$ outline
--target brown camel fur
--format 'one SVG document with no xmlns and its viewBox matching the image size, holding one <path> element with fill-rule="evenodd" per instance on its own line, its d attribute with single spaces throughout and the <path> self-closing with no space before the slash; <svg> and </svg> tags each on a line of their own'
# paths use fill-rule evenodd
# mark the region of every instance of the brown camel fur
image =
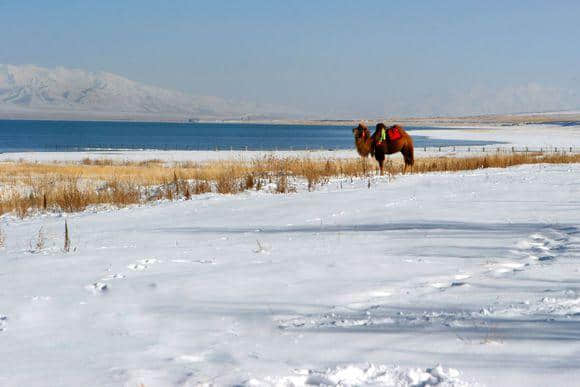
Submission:
<svg viewBox="0 0 580 387">
<path fill-rule="evenodd" d="M 394 125 L 388 128 L 382 123 L 377 124 L 375 132 L 371 135 L 368 128 L 365 124 L 361 123 L 357 127 L 352 130 L 354 135 L 357 152 L 363 157 L 370 155 L 375 157 L 379 165 L 380 173 L 383 176 L 383 171 L 385 155 L 401 152 L 404 159 L 403 173 L 406 172 L 407 167 L 412 167 L 414 163 L 414 149 L 412 139 L 400 125 Z M 395 140 L 390 140 L 388 134 L 386 140 L 381 142 L 381 132 L 383 129 L 387 130 L 392 128 L 396 128 L 402 136 Z"/>
</svg>

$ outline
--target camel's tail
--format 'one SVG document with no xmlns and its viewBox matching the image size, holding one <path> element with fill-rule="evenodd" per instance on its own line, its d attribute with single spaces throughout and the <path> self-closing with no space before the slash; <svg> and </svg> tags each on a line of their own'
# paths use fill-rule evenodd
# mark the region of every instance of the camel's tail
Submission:
<svg viewBox="0 0 580 387">
<path fill-rule="evenodd" d="M 414 163 L 414 148 L 412 143 L 409 143 L 403 147 L 402 151 L 404 159 L 404 162 L 406 166 L 410 166 L 412 167 Z"/>
</svg>

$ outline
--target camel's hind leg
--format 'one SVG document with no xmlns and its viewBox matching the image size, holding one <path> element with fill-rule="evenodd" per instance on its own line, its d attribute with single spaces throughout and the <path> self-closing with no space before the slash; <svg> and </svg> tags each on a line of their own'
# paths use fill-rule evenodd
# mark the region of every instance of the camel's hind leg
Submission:
<svg viewBox="0 0 580 387">
<path fill-rule="evenodd" d="M 406 171 L 409 166 L 411 168 L 411 172 L 413 171 L 414 159 L 414 148 L 412 143 L 409 144 L 406 144 L 401 150 L 402 155 L 403 153 L 404 161 L 403 173 L 404 175 Z"/>
</svg>

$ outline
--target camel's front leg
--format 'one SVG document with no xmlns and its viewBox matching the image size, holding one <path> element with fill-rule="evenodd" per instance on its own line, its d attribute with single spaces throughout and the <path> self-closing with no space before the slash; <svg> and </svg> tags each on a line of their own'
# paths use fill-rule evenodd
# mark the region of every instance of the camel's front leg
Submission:
<svg viewBox="0 0 580 387">
<path fill-rule="evenodd" d="M 384 164 L 385 156 L 383 152 L 378 149 L 375 149 L 375 158 L 377 161 L 379 165 L 380 174 L 382 177 L 384 169 Z"/>
</svg>

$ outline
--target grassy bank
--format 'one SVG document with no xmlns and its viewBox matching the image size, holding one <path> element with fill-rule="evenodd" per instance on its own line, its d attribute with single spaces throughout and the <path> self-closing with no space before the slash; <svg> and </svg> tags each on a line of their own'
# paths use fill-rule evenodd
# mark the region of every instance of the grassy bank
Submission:
<svg viewBox="0 0 580 387">
<path fill-rule="evenodd" d="M 295 183 L 299 180 L 306 181 L 309 190 L 326 183 L 332 178 L 360 178 L 376 174 L 376 163 L 370 159 L 316 159 L 293 157 L 287 158 L 266 157 L 246 162 L 236 161 L 184 162 L 167 165 L 158 159 L 144 162 L 115 162 L 111 160 L 84 160 L 80 163 L 44 163 L 8 162 L 0 164 L 0 214 L 13 213 L 20 217 L 24 217 L 32 213 L 46 211 L 79 212 L 92 205 L 109 204 L 119 207 L 164 199 L 173 200 L 179 198 L 189 199 L 194 195 L 210 192 L 229 194 L 253 189 L 258 190 L 267 188 L 273 192 L 284 193 L 293 191 Z M 472 170 L 483 168 L 502 168 L 524 164 L 549 163 L 580 163 L 580 155 L 559 153 L 514 153 L 510 154 L 496 154 L 466 158 L 438 157 L 417 159 L 411 173 Z M 398 162 L 386 163 L 386 173 L 392 176 L 401 173 L 402 165 Z"/>
</svg>

